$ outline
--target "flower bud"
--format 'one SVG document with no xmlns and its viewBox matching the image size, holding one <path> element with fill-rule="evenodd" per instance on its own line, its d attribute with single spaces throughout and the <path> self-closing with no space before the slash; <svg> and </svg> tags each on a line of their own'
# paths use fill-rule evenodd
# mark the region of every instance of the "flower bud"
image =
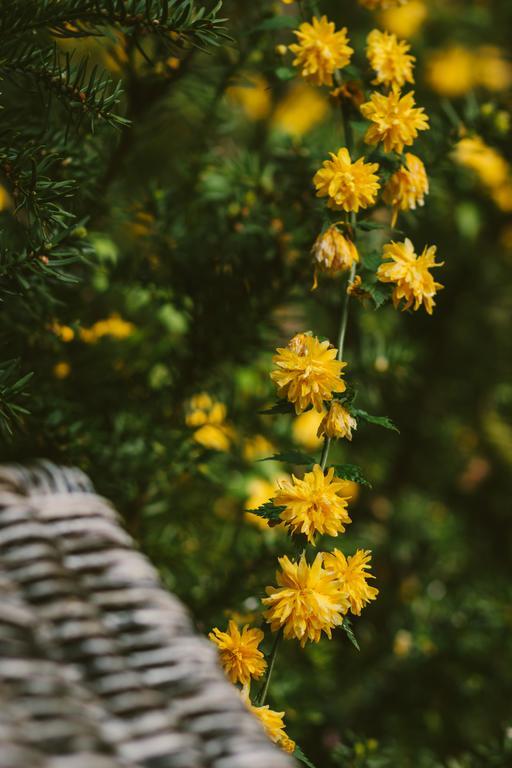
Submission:
<svg viewBox="0 0 512 768">
<path fill-rule="evenodd" d="M 359 256 L 356 248 L 353 242 L 342 235 L 336 226 L 332 225 L 318 237 L 313 246 L 312 251 L 314 263 L 320 270 L 326 272 L 331 275 L 343 270 L 349 270 L 353 264 L 359 262 Z"/>
<path fill-rule="evenodd" d="M 318 436 L 324 436 L 332 439 L 343 438 L 352 439 L 352 430 L 357 428 L 357 421 L 352 417 L 347 409 L 338 401 L 334 400 L 331 404 L 329 410 L 320 424 L 318 431 Z"/>
</svg>

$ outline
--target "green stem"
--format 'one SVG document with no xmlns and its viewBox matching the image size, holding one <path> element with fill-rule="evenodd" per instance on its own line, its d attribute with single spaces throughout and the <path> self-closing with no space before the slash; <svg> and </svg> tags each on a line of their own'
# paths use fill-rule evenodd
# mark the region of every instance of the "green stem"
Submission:
<svg viewBox="0 0 512 768">
<path fill-rule="evenodd" d="M 282 627 L 277 633 L 273 644 L 269 659 L 266 678 L 262 689 L 257 698 L 257 706 L 261 706 L 265 704 L 266 699 L 274 666 L 276 659 L 279 645 L 283 635 Z"/>
</svg>

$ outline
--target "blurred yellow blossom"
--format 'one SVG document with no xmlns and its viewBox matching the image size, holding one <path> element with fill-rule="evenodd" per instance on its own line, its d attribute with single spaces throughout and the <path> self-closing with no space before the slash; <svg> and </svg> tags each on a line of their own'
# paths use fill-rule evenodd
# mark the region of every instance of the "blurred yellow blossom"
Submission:
<svg viewBox="0 0 512 768">
<path fill-rule="evenodd" d="M 330 153 L 331 158 L 323 162 L 322 168 L 317 171 L 313 179 L 318 197 L 328 197 L 328 206 L 334 209 L 357 213 L 360 208 L 366 208 L 375 202 L 379 185 L 379 181 L 375 172 L 380 168 L 377 163 L 366 163 L 362 157 L 352 162 L 348 151 L 344 146 L 336 154 Z"/>
<path fill-rule="evenodd" d="M 348 498 L 342 495 L 344 488 L 343 482 L 334 476 L 334 471 L 332 467 L 325 473 L 319 465 L 315 464 L 311 472 L 306 472 L 301 480 L 292 474 L 291 479 L 280 481 L 274 495 L 274 505 L 286 507 L 280 516 L 292 533 L 301 533 L 305 535 L 310 543 L 314 544 L 315 534 L 335 536 L 345 531 L 345 525 L 350 523 L 351 519 L 347 513 Z"/>
<path fill-rule="evenodd" d="M 197 428 L 193 435 L 194 440 L 205 448 L 224 452 L 228 450 L 234 435 L 234 430 L 226 422 L 227 410 L 225 404 L 216 401 L 207 393 L 202 392 L 191 398 L 187 405 L 187 413 L 185 419 L 187 426 Z"/>
<path fill-rule="evenodd" d="M 408 630 L 401 629 L 396 632 L 394 639 L 393 646 L 393 653 L 397 656 L 401 657 L 406 656 L 410 653 L 413 645 L 413 641 L 411 633 Z"/>
<path fill-rule="evenodd" d="M 400 40 L 392 33 L 374 29 L 368 34 L 366 54 L 369 62 L 376 75 L 373 84 L 379 85 L 403 87 L 406 83 L 414 83 L 413 70 L 415 57 L 409 54 L 410 46 L 406 41 Z"/>
<path fill-rule="evenodd" d="M 12 208 L 13 202 L 11 196 L 8 191 L 4 185 L 0 184 L 0 212 L 3 211 L 8 210 Z"/>
<path fill-rule="evenodd" d="M 271 94 L 267 80 L 258 73 L 243 73 L 239 82 L 235 85 L 231 85 L 226 92 L 228 99 L 234 104 L 240 107 L 245 113 L 250 120 L 261 120 L 268 116 L 270 112 L 272 104 Z"/>
<path fill-rule="evenodd" d="M 419 131 L 428 129 L 428 119 L 422 107 L 415 107 L 414 92 L 409 92 L 402 96 L 399 90 L 395 89 L 386 95 L 376 92 L 372 93 L 369 101 L 361 105 L 360 109 L 363 116 L 373 123 L 368 129 L 364 137 L 366 143 L 375 144 L 382 142 L 386 152 L 395 151 L 402 154 L 404 147 L 412 144 Z"/>
<path fill-rule="evenodd" d="M 495 46 L 481 46 L 477 49 L 476 60 L 476 71 L 478 83 L 489 90 L 494 91 L 500 91 L 508 89 L 512 84 L 512 64 L 501 49 Z"/>
<path fill-rule="evenodd" d="M 249 462 L 252 462 L 271 455 L 275 452 L 275 447 L 264 435 L 256 434 L 243 440 L 242 453 L 244 459 Z"/>
<path fill-rule="evenodd" d="M 275 487 L 276 480 L 286 479 L 289 477 L 285 473 L 281 473 L 275 477 L 273 482 L 263 478 L 257 477 L 253 477 L 248 481 L 247 488 L 248 495 L 245 504 L 246 511 L 244 516 L 245 520 L 261 530 L 269 530 L 270 527 L 267 519 L 253 513 L 249 510 L 255 509 L 270 501 L 273 497 L 275 493 Z M 283 526 L 277 526 L 282 528 Z"/>
<path fill-rule="evenodd" d="M 474 72 L 474 58 L 472 52 L 459 45 L 454 45 L 439 51 L 431 52 L 427 61 L 426 79 L 431 88 L 438 94 L 448 97 L 455 97 L 463 95 L 473 88 L 475 83 Z"/>
<path fill-rule="evenodd" d="M 248 684 L 252 678 L 258 679 L 262 676 L 267 666 L 263 653 L 259 649 L 259 645 L 264 638 L 264 634 L 260 629 L 252 628 L 246 625 L 240 630 L 235 621 L 230 619 L 226 633 L 215 627 L 209 634 L 209 638 L 218 648 L 220 661 L 229 680 L 234 683 Z"/>
<path fill-rule="evenodd" d="M 294 419 L 292 425 L 292 435 L 295 442 L 300 446 L 308 450 L 313 451 L 321 446 L 322 441 L 317 434 L 319 426 L 325 414 L 325 411 L 319 412 L 314 409 L 312 409 L 301 414 Z"/>
<path fill-rule="evenodd" d="M 419 30 L 427 17 L 428 11 L 426 3 L 421 0 L 410 0 L 407 4 L 401 6 L 389 8 L 382 11 L 379 17 L 382 26 L 400 37 L 411 38 Z"/>
<path fill-rule="evenodd" d="M 346 28 L 337 31 L 334 23 L 329 21 L 325 15 L 319 19 L 313 16 L 312 23 L 304 22 L 294 33 L 299 41 L 289 46 L 291 52 L 297 55 L 292 64 L 301 69 L 301 73 L 304 78 L 316 85 L 332 85 L 334 72 L 348 65 L 353 52 L 352 48 L 348 45 L 349 41 Z"/>
<path fill-rule="evenodd" d="M 53 372 L 55 378 L 62 380 L 68 378 L 71 372 L 71 367 L 69 363 L 64 361 L 62 361 L 54 365 Z"/>
<path fill-rule="evenodd" d="M 69 326 L 55 322 L 50 326 L 50 330 L 62 341 L 66 343 L 70 342 L 74 339 L 75 335 L 74 330 Z"/>
<path fill-rule="evenodd" d="M 505 159 L 500 155 L 498 151 L 488 145 L 478 136 L 469 136 L 461 139 L 455 147 L 453 155 L 456 162 L 474 171 L 481 180 L 484 185 L 492 189 L 498 188 L 506 183 L 509 178 L 510 172 L 510 167 Z"/>
<path fill-rule="evenodd" d="M 299 138 L 306 134 L 316 125 L 323 120 L 329 109 L 328 98 L 321 92 L 304 82 L 296 82 L 291 87 L 283 99 L 277 106 L 272 118 L 272 125 L 277 129 L 292 136 Z"/>
<path fill-rule="evenodd" d="M 303 553 L 298 562 L 293 562 L 286 555 L 278 559 L 281 570 L 276 573 L 277 587 L 267 587 L 266 591 L 268 596 L 261 601 L 267 606 L 265 616 L 274 632 L 283 628 L 285 638 L 297 638 L 303 647 L 307 641 L 319 642 L 323 631 L 330 639 L 334 628 L 341 625 L 350 605 L 346 594 L 335 575 L 326 571 L 323 565 L 323 554 L 318 552 L 312 565 L 308 564 Z"/>
<path fill-rule="evenodd" d="M 121 340 L 130 336 L 134 332 L 135 327 L 132 323 L 125 320 L 115 313 L 109 317 L 98 321 L 88 328 L 85 327 L 80 329 L 80 339 L 86 343 L 94 343 L 106 336 Z"/>
<path fill-rule="evenodd" d="M 372 10 L 379 9 L 385 9 L 403 5 L 408 1 L 406 0 L 359 0 L 359 3 L 367 8 Z"/>
<path fill-rule="evenodd" d="M 336 360 L 337 350 L 327 341 L 320 341 L 315 337 L 305 334 L 297 334 L 290 341 L 287 347 L 277 349 L 277 354 L 272 358 L 276 369 L 269 374 L 277 387 L 279 397 L 288 399 L 295 407 L 296 414 L 300 414 L 311 405 L 320 413 L 323 409 L 324 400 L 332 400 L 333 393 L 345 391 L 346 386 L 341 377 L 346 363 Z"/>
</svg>

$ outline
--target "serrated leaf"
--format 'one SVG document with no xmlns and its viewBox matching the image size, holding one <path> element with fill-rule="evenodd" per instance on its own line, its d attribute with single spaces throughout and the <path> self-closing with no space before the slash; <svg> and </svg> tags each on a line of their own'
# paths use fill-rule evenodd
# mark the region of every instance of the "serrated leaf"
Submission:
<svg viewBox="0 0 512 768">
<path fill-rule="evenodd" d="M 255 509 L 248 509 L 246 511 L 266 519 L 273 524 L 281 521 L 281 513 L 287 508 L 283 506 L 276 506 L 271 499 L 271 501 L 266 502 Z"/>
<path fill-rule="evenodd" d="M 361 258 L 362 264 L 364 268 L 374 272 L 378 269 L 382 261 L 382 258 L 380 252 L 375 250 L 373 250 L 368 253 L 362 255 Z"/>
<path fill-rule="evenodd" d="M 301 452 L 299 451 L 291 450 L 283 453 L 275 454 L 272 456 L 259 459 L 260 462 L 267 461 L 278 461 L 293 464 L 307 465 L 316 463 L 315 458 Z"/>
<path fill-rule="evenodd" d="M 295 410 L 292 404 L 288 400 L 280 399 L 270 408 L 259 412 L 260 415 L 267 415 L 276 414 L 291 413 L 295 414 Z"/>
<path fill-rule="evenodd" d="M 293 755 L 296 759 L 304 764 L 310 768 L 317 768 L 304 754 L 301 748 L 297 744 L 294 751 Z"/>
<path fill-rule="evenodd" d="M 347 463 L 348 464 L 340 464 L 332 465 L 335 471 L 336 476 L 342 479 L 349 480 L 366 486 L 370 488 L 372 487 L 371 483 L 364 477 L 360 468 L 356 465 Z"/>
<path fill-rule="evenodd" d="M 333 398 L 339 401 L 344 405 L 350 407 L 356 398 L 358 391 L 351 383 L 347 382 L 345 391 L 341 393 L 333 393 Z"/>
<path fill-rule="evenodd" d="M 358 651 L 360 651 L 360 647 L 358 643 L 357 639 L 353 631 L 351 622 L 346 616 L 343 620 L 341 627 L 345 632 L 350 641 Z"/>
<path fill-rule="evenodd" d="M 383 427 L 387 429 L 395 431 L 399 434 L 399 430 L 397 427 L 388 417 L 382 416 L 377 416 L 370 414 L 365 411 L 361 409 L 351 409 L 351 414 L 356 418 L 360 418 L 369 423 L 375 424 Z"/>
</svg>

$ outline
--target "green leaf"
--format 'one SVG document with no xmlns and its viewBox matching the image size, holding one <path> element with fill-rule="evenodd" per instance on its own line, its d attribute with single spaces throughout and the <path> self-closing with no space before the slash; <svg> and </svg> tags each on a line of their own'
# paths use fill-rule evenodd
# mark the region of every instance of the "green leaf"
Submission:
<svg viewBox="0 0 512 768">
<path fill-rule="evenodd" d="M 264 415 L 278 414 L 291 413 L 295 414 L 295 410 L 292 404 L 288 400 L 280 399 L 270 408 L 259 412 L 259 414 Z"/>
<path fill-rule="evenodd" d="M 370 488 L 372 487 L 371 483 L 364 477 L 360 468 L 356 465 L 347 463 L 348 464 L 340 464 L 332 465 L 335 471 L 336 476 L 341 479 L 350 480 L 359 484 L 365 485 Z"/>
<path fill-rule="evenodd" d="M 276 506 L 272 500 L 265 503 L 259 507 L 255 509 L 250 509 L 246 510 L 246 511 L 257 515 L 266 519 L 271 523 L 277 523 L 281 521 L 281 513 L 287 508 L 283 506 Z"/>
<path fill-rule="evenodd" d="M 373 250 L 368 253 L 362 255 L 361 258 L 363 267 L 373 272 L 375 272 L 381 264 L 382 260 L 380 252 L 375 250 Z"/>
<path fill-rule="evenodd" d="M 276 76 L 281 80 L 288 80 L 292 79 L 297 75 L 296 71 L 291 69 L 287 67 L 278 67 L 276 70 Z"/>
<path fill-rule="evenodd" d="M 358 651 L 360 651 L 360 647 L 358 643 L 357 639 L 353 631 L 351 621 L 346 617 L 344 617 L 341 627 L 345 632 L 350 641 Z"/>
<path fill-rule="evenodd" d="M 295 16 L 281 15 L 283 16 L 274 16 L 261 22 L 260 24 L 255 27 L 254 31 L 268 31 L 286 29 L 293 29 L 299 26 L 300 20 Z"/>
<path fill-rule="evenodd" d="M 301 452 L 299 451 L 291 450 L 283 453 L 275 454 L 272 456 L 257 460 L 260 461 L 278 461 L 293 464 L 308 465 L 313 464 L 317 461 L 315 458 Z"/>
<path fill-rule="evenodd" d="M 382 416 L 377 416 L 370 414 L 365 411 L 361 409 L 351 409 L 351 414 L 356 418 L 360 418 L 369 423 L 378 425 L 390 430 L 397 431 L 395 432 L 399 433 L 399 429 L 397 427 L 388 417 Z"/>
<path fill-rule="evenodd" d="M 362 220 L 357 222 L 356 228 L 363 231 L 368 231 L 385 229 L 389 228 L 389 224 L 374 221 L 370 220 Z"/>
<path fill-rule="evenodd" d="M 357 390 L 351 383 L 347 382 L 345 391 L 341 393 L 333 393 L 333 398 L 337 400 L 346 406 L 350 408 L 357 396 Z"/>
<path fill-rule="evenodd" d="M 297 744 L 294 751 L 293 755 L 296 759 L 304 764 L 310 768 L 317 768 L 304 754 L 301 748 Z"/>
</svg>

